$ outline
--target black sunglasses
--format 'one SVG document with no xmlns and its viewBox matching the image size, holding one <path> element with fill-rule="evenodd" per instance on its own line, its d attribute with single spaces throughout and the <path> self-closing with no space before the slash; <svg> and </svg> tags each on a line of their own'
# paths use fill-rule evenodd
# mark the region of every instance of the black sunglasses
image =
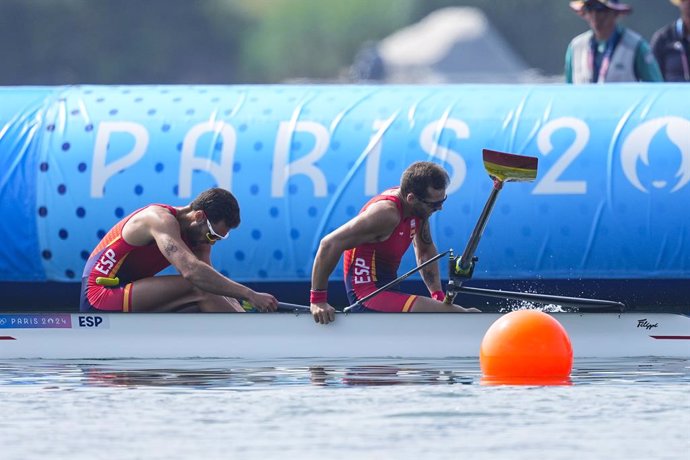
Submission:
<svg viewBox="0 0 690 460">
<path fill-rule="evenodd" d="M 420 201 L 428 206 L 433 209 L 437 209 L 441 208 L 443 204 L 447 199 L 447 194 L 442 200 L 434 201 L 428 201 L 419 197 L 417 197 L 419 201 Z"/>
</svg>

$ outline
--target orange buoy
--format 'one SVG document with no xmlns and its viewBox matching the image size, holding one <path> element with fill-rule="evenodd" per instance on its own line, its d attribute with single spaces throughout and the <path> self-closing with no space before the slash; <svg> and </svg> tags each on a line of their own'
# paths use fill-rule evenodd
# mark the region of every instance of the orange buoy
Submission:
<svg viewBox="0 0 690 460">
<path fill-rule="evenodd" d="M 484 377 L 481 383 L 496 384 L 534 384 L 539 385 L 568 384 L 573 361 L 572 345 L 565 329 L 554 317 L 537 310 L 517 310 L 502 316 L 493 323 L 484 335 L 480 350 L 480 364 Z"/>
</svg>

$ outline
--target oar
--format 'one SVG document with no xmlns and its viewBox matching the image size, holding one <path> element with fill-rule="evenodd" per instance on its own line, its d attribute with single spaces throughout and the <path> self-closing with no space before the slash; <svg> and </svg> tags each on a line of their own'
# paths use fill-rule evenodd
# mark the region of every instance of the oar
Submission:
<svg viewBox="0 0 690 460">
<path fill-rule="evenodd" d="M 444 256 L 451 251 L 446 251 L 438 254 L 411 270 L 392 281 L 383 286 L 349 306 L 344 309 L 343 312 L 348 312 L 357 306 L 370 299 L 382 292 L 398 284 L 405 279 L 423 268 L 433 262 Z"/>
<path fill-rule="evenodd" d="M 565 306 L 583 308 L 612 308 L 622 312 L 627 308 L 622 302 L 595 299 L 570 297 L 530 293 L 463 287 L 462 283 L 472 276 L 476 259 L 474 255 L 490 214 L 504 182 L 519 181 L 533 181 L 537 176 L 538 158 L 483 149 L 483 160 L 485 168 L 494 182 L 494 186 L 465 249 L 461 257 L 455 260 L 451 253 L 450 277 L 444 302 L 451 304 L 459 291 L 469 294 L 508 299 L 523 300 L 541 303 L 551 303 Z"/>
<path fill-rule="evenodd" d="M 487 149 L 483 149 L 483 160 L 484 166 L 494 183 L 492 190 L 461 257 L 455 260 L 455 266 L 451 266 L 451 274 L 444 302 L 448 304 L 453 303 L 457 290 L 461 287 L 463 280 L 471 278 L 473 272 L 475 259 L 474 255 L 498 196 L 504 182 L 523 181 L 532 181 L 537 177 L 538 158 L 528 156 L 506 153 Z"/>
<path fill-rule="evenodd" d="M 279 302 L 278 305 L 277 311 L 290 312 L 309 312 L 311 307 L 307 306 L 298 304 Z"/>
<path fill-rule="evenodd" d="M 551 295 L 498 290 L 470 287 L 461 287 L 457 290 L 463 293 L 498 298 L 529 301 L 544 304 L 554 304 L 566 307 L 585 308 L 611 308 L 621 312 L 626 310 L 625 304 L 617 301 Z"/>
</svg>

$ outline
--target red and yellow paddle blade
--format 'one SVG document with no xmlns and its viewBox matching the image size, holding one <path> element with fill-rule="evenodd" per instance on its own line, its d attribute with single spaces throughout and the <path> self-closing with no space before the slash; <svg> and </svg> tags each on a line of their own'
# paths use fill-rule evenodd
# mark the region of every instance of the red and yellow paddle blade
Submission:
<svg viewBox="0 0 690 460">
<path fill-rule="evenodd" d="M 537 177 L 538 158 L 534 157 L 507 153 L 486 149 L 483 149 L 483 160 L 485 168 L 491 177 L 499 180 L 503 182 L 510 181 L 532 181 Z"/>
</svg>

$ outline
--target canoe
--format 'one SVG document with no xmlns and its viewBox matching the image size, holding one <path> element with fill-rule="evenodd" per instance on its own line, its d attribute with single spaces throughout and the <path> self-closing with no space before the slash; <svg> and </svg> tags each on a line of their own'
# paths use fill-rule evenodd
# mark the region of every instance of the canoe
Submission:
<svg viewBox="0 0 690 460">
<path fill-rule="evenodd" d="M 0 313 L 0 359 L 36 358 L 53 359 L 178 358 L 240 358 L 263 359 L 301 358 L 317 359 L 345 358 L 427 358 L 477 357 L 484 334 L 501 313 L 452 314 L 447 313 L 387 314 L 337 313 L 335 322 L 325 326 L 316 324 L 306 311 L 295 310 L 290 312 L 234 314 L 187 313 L 131 314 L 112 313 L 96 314 L 62 313 Z M 676 313 L 634 311 L 622 313 L 549 313 L 564 326 L 571 340 L 575 357 L 690 357 L 690 315 Z"/>
</svg>

